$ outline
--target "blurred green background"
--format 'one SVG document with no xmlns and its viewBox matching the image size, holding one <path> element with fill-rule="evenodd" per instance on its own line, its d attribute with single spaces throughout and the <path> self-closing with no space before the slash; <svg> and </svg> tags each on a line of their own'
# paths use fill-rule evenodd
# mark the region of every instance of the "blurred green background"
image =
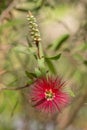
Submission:
<svg viewBox="0 0 87 130">
<path fill-rule="evenodd" d="M 0 2 L 0 130 L 87 130 L 87 14 L 87 1 L 85 0 L 37 0 L 4 0 Z M 17 91 L 5 90 L 4 91 L 4 87 L 20 87 L 25 85 L 29 80 L 24 71 L 34 72 L 33 71 L 36 66 L 36 62 L 33 55 L 28 51 L 28 42 L 26 37 L 30 38 L 28 36 L 29 32 L 28 30 L 27 13 L 29 10 L 33 13 L 37 20 L 41 34 L 42 41 L 41 42 L 45 54 L 49 57 L 61 53 L 60 59 L 56 60 L 49 61 L 48 66 L 55 75 L 59 75 L 63 77 L 68 83 L 67 85 L 71 87 L 75 95 L 76 96 L 72 99 L 72 103 L 64 109 L 62 113 L 59 113 L 55 115 L 46 115 L 37 111 L 30 105 L 28 100 L 29 92 L 29 88 L 22 89 Z"/>
</svg>

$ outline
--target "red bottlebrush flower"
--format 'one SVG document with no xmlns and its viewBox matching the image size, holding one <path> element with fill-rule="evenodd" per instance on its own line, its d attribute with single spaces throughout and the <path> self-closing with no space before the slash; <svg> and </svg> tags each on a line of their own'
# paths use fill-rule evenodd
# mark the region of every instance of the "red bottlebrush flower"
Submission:
<svg viewBox="0 0 87 130">
<path fill-rule="evenodd" d="M 57 79 L 51 77 L 45 78 L 47 77 L 44 77 L 40 78 L 36 81 L 32 87 L 31 94 L 31 99 L 33 104 L 34 104 L 33 106 L 42 111 L 45 112 L 50 113 L 48 112 L 53 113 L 57 111 L 61 111 L 62 108 L 66 106 L 69 102 L 69 98 L 70 100 L 68 93 L 67 93 L 63 91 L 64 85 L 65 82 L 61 82 L 63 81 L 59 78 L 55 78 Z"/>
</svg>

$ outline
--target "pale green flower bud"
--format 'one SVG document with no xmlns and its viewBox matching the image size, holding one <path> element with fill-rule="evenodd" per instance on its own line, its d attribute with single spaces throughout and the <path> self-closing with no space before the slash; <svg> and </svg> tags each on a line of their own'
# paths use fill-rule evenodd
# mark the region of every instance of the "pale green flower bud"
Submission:
<svg viewBox="0 0 87 130">
<path fill-rule="evenodd" d="M 31 12 L 28 12 L 27 18 L 29 25 L 29 29 L 30 33 L 33 43 L 34 43 L 38 44 L 41 40 L 40 35 L 40 31 L 39 33 L 37 22 L 36 24 L 36 19 L 32 14 Z"/>
</svg>

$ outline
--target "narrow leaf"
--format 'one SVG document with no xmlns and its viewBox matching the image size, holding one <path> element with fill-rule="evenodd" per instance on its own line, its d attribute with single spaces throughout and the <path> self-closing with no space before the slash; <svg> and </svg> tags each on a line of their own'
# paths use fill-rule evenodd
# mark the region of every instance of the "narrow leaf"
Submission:
<svg viewBox="0 0 87 130">
<path fill-rule="evenodd" d="M 28 9 L 22 8 L 16 8 L 16 10 L 23 12 L 28 12 Z"/>
<path fill-rule="evenodd" d="M 15 109 L 16 109 L 19 102 L 18 100 L 17 100 L 14 105 L 13 108 L 12 112 L 11 113 L 11 117 L 13 117 Z"/>
<path fill-rule="evenodd" d="M 62 44 L 69 38 L 69 34 L 65 34 L 63 35 L 59 38 L 53 43 L 53 49 L 56 51 L 61 48 Z"/>
<path fill-rule="evenodd" d="M 58 55 L 51 57 L 45 57 L 46 59 L 57 60 L 60 58 L 61 54 L 58 54 Z"/>
<path fill-rule="evenodd" d="M 21 53 L 28 54 L 33 54 L 34 55 L 36 53 L 37 49 L 36 47 L 27 47 L 20 45 L 18 47 L 17 45 L 14 49 L 14 51 Z"/>
<path fill-rule="evenodd" d="M 40 58 L 42 59 L 38 59 L 38 62 L 39 68 L 43 68 L 44 66 L 44 58 Z"/>
<path fill-rule="evenodd" d="M 75 95 L 73 91 L 72 91 L 70 87 L 68 88 L 69 87 L 65 88 L 65 91 L 69 93 L 70 96 L 75 97 Z"/>
<path fill-rule="evenodd" d="M 35 73 L 30 73 L 32 72 L 25 71 L 26 76 L 31 79 L 32 79 L 37 77 Z"/>
<path fill-rule="evenodd" d="M 86 65 L 87 67 L 87 60 L 85 60 L 83 61 L 84 65 Z"/>
<path fill-rule="evenodd" d="M 55 68 L 51 61 L 50 60 L 50 59 L 45 58 L 45 61 L 48 67 L 51 71 L 51 72 L 55 74 L 56 72 Z"/>
<path fill-rule="evenodd" d="M 75 97 L 75 95 L 73 91 L 71 90 L 69 90 L 69 92 L 70 96 Z"/>
<path fill-rule="evenodd" d="M 38 66 L 43 76 L 44 75 L 45 75 L 47 71 L 44 58 L 40 58 L 42 59 L 38 59 Z"/>
<path fill-rule="evenodd" d="M 41 71 L 37 68 L 35 68 L 35 73 L 37 77 L 40 77 L 41 75 Z"/>
</svg>

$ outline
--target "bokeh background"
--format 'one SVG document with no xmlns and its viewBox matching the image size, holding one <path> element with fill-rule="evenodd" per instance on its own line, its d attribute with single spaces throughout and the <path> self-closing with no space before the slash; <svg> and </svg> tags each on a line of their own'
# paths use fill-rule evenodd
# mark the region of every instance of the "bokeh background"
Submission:
<svg viewBox="0 0 87 130">
<path fill-rule="evenodd" d="M 0 0 L 0 130 L 87 130 L 87 0 L 4 0 L 2 1 Z M 28 49 L 28 39 L 29 39 L 28 35 L 29 31 L 28 30 L 27 13 L 30 9 L 37 19 L 37 21 L 41 34 L 42 41 L 41 42 L 44 52 L 48 56 L 52 56 L 61 53 L 60 59 L 47 63 L 52 72 L 56 75 L 60 75 L 69 83 L 66 85 L 70 86 L 74 93 L 75 97 L 73 97 L 71 104 L 65 108 L 62 112 L 55 115 L 46 115 L 43 113 L 39 112 L 29 104 L 28 98 L 29 92 L 29 88 L 18 90 L 5 90 L 4 87 L 8 88 L 19 87 L 24 86 L 29 80 L 24 71 L 28 71 L 32 72 L 35 67 L 36 63 L 34 59 L 33 55 L 31 55 Z"/>
</svg>

